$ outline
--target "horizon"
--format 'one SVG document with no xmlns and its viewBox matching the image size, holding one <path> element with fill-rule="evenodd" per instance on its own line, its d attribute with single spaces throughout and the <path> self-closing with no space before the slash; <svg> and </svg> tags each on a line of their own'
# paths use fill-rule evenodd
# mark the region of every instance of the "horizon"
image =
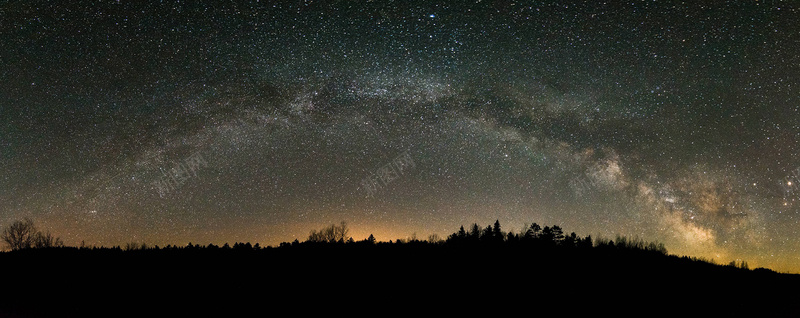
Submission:
<svg viewBox="0 0 800 318">
<path fill-rule="evenodd" d="M 580 236 L 613 238 L 618 235 L 663 243 L 670 254 L 716 260 L 720 265 L 735 260 L 781 272 L 800 273 L 800 65 L 790 62 L 800 56 L 798 10 L 790 4 L 726 3 L 713 6 L 672 1 L 602 4 L 491 2 L 445 4 L 428 1 L 382 2 L 238 1 L 212 6 L 201 3 L 164 4 L 115 1 L 61 3 L 28 2 L 3 5 L 0 34 L 0 228 L 26 217 L 70 245 L 122 246 L 131 242 L 166 245 L 249 242 L 270 246 L 307 238 L 310 231 L 346 220 L 356 241 L 373 234 L 378 241 L 437 234 L 442 238 L 473 222 L 486 227 L 498 219 L 504 230 L 518 233 L 524 224 L 557 225 Z"/>
<path fill-rule="evenodd" d="M 290 244 L 311 242 L 309 235 L 305 239 L 297 238 L 272 244 L 260 244 L 263 242 L 240 241 L 210 242 L 200 243 L 191 241 L 180 244 L 167 243 L 159 244 L 142 241 L 133 241 L 108 246 L 104 245 L 86 244 L 83 240 L 79 246 L 67 244 L 58 247 L 77 248 L 96 248 L 105 249 L 120 248 L 126 251 L 129 244 L 142 244 L 148 248 L 183 248 L 189 245 L 204 247 L 212 246 L 221 247 L 225 245 L 232 247 L 237 244 L 249 244 L 263 248 L 280 248 L 282 244 Z M 353 229 L 347 226 L 349 239 L 343 243 L 348 243 L 350 238 L 355 242 L 365 241 L 371 236 L 375 239 L 375 243 L 408 243 L 413 240 L 430 243 L 442 243 L 449 240 L 449 234 L 457 235 L 457 230 L 442 236 L 434 232 L 429 235 L 419 236 L 416 232 L 404 237 L 399 237 L 395 239 L 382 239 L 372 233 L 368 234 L 361 239 L 354 235 L 350 235 Z M 621 238 L 630 241 L 640 241 L 646 243 L 664 244 L 656 241 L 647 241 L 637 236 L 629 237 L 617 234 L 612 238 L 599 235 L 583 235 L 562 229 L 564 235 L 576 234 L 578 239 L 583 239 L 590 237 L 595 246 L 600 242 L 615 242 Z M 731 260 L 708 258 L 704 256 L 674 254 L 667 249 L 665 256 L 686 257 L 708 263 L 721 266 L 734 262 L 737 268 L 744 262 L 749 265 L 746 259 L 731 259 Z M 782 274 L 800 274 L 796 272 L 784 271 L 762 266 L 750 266 L 749 270 L 760 268 L 766 268 Z M 519 232 L 509 231 L 516 235 L 524 234 L 521 228 Z M 431 241 L 431 235 L 435 235 L 439 241 Z M 11 249 L 5 248 L 1 252 L 11 252 Z M 464 225 L 464 229 L 469 233 L 469 226 Z M 543 224 L 539 226 L 557 226 L 557 224 L 547 225 Z M 322 230 L 322 227 L 310 231 Z M 482 229 L 486 228 L 475 222 Z M 503 230 L 504 235 L 510 232 Z M 333 226 L 338 224 L 330 224 L 327 226 Z"/>
</svg>

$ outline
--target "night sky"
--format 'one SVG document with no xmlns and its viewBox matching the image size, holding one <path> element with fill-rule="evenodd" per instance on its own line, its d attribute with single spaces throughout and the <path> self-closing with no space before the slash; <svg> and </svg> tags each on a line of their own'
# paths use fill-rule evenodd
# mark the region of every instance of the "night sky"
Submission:
<svg viewBox="0 0 800 318">
<path fill-rule="evenodd" d="M 697 256 L 723 263 L 740 260 L 781 271 L 800 272 L 800 27 L 797 1 L 632 1 L 624 2 L 488 1 L 130 1 L 112 1 L 6 1 L 0 9 L 0 227 L 27 216 L 71 245 L 113 246 L 133 242 L 166 245 L 248 242 L 269 245 L 306 238 L 310 230 L 346 220 L 356 241 L 373 234 L 380 241 L 434 234 L 443 237 L 475 222 L 484 227 L 498 219 L 505 230 L 519 232 L 524 224 L 559 225 L 567 232 L 611 238 L 618 234 L 664 243 L 671 254 Z"/>
</svg>

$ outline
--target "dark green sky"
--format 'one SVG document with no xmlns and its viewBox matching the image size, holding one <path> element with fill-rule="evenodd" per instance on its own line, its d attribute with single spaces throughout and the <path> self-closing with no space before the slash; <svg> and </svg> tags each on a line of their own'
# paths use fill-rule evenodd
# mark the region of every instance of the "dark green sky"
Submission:
<svg viewBox="0 0 800 318">
<path fill-rule="evenodd" d="M 380 240 L 453 233 L 461 225 L 501 222 L 506 230 L 518 230 L 526 223 L 557 224 L 580 235 L 626 235 L 664 242 L 671 253 L 700 256 L 726 262 L 737 259 L 783 271 L 799 272 L 798 191 L 786 183 L 798 167 L 800 43 L 797 8 L 790 2 L 738 1 L 691 4 L 669 1 L 628 2 L 623 4 L 492 1 L 458 4 L 410 1 L 236 1 L 224 4 L 200 1 L 168 4 L 124 1 L 16 2 L 0 4 L 0 225 L 28 216 L 71 244 L 122 245 L 133 240 L 163 245 L 247 241 L 270 245 L 307 237 L 309 230 L 346 219 L 358 240 L 372 233 Z M 372 193 L 364 185 L 404 153 L 414 165 L 379 182 Z"/>
</svg>

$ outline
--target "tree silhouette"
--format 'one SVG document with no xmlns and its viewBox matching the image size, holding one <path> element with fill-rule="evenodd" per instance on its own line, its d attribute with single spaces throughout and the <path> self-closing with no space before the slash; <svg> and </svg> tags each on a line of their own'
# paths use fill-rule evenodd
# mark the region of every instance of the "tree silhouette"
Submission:
<svg viewBox="0 0 800 318">
<path fill-rule="evenodd" d="M 506 235 L 505 241 L 508 242 L 514 243 L 519 241 L 519 236 L 512 232 L 508 232 Z"/>
<path fill-rule="evenodd" d="M 554 237 L 552 229 L 548 226 L 545 226 L 542 230 L 541 235 L 538 237 L 542 238 L 540 239 L 548 243 L 555 241 L 553 239 Z"/>
<path fill-rule="evenodd" d="M 44 248 L 61 247 L 64 245 L 61 239 L 52 235 L 49 231 L 45 233 L 37 231 L 33 221 L 29 218 L 24 218 L 26 219 L 16 221 L 5 228 L 0 238 L 13 250 L 18 250 L 30 248 Z"/>
<path fill-rule="evenodd" d="M 563 241 L 565 237 L 563 231 L 558 225 L 554 225 L 551 229 L 552 233 L 552 239 L 555 243 L 559 243 Z"/>
<path fill-rule="evenodd" d="M 473 241 L 477 241 L 480 238 L 481 230 L 478 224 L 477 223 L 473 223 L 471 227 L 470 232 L 468 237 Z"/>
<path fill-rule="evenodd" d="M 481 241 L 488 242 L 493 241 L 493 230 L 491 225 L 487 225 L 487 227 L 483 229 L 481 236 Z"/>
<path fill-rule="evenodd" d="M 141 246 L 141 244 L 136 242 L 128 242 L 123 249 L 126 251 L 132 251 L 139 250 Z"/>
<path fill-rule="evenodd" d="M 542 229 L 537 223 L 533 223 L 530 227 L 526 233 L 525 237 L 528 239 L 536 239 L 540 237 Z"/>
<path fill-rule="evenodd" d="M 29 217 L 22 220 L 15 221 L 4 229 L 1 239 L 13 250 L 19 250 L 33 247 L 37 232 L 33 222 Z"/>
<path fill-rule="evenodd" d="M 462 225 L 456 235 L 456 237 L 461 238 L 461 239 L 466 238 L 467 235 L 463 226 L 464 225 Z"/>
<path fill-rule="evenodd" d="M 329 226 L 318 231 L 316 230 L 312 230 L 306 242 L 314 242 L 321 243 L 325 242 L 330 243 L 338 242 L 343 243 L 350 240 L 349 230 L 345 221 L 341 221 L 340 225 L 333 224 Z"/>
<path fill-rule="evenodd" d="M 565 236 L 561 243 L 562 246 L 569 247 L 575 247 L 577 243 L 578 239 L 576 233 L 572 232 L 569 236 Z"/>
<path fill-rule="evenodd" d="M 592 248 L 594 243 L 593 243 L 591 235 L 589 235 L 584 238 L 579 240 L 578 247 L 587 249 Z"/>
<path fill-rule="evenodd" d="M 503 241 L 504 235 L 503 235 L 499 221 L 500 220 L 496 220 L 492 229 L 492 235 L 495 241 Z"/>
<path fill-rule="evenodd" d="M 60 238 L 53 236 L 49 231 L 45 233 L 37 232 L 34 239 L 33 247 L 38 248 L 47 248 L 60 247 L 65 246 L 63 242 Z"/>
</svg>

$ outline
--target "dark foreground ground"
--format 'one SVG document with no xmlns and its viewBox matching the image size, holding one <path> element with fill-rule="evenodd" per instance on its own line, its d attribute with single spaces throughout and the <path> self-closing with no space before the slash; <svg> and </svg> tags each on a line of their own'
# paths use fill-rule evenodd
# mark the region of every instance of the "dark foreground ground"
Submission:
<svg viewBox="0 0 800 318">
<path fill-rule="evenodd" d="M 136 251 L 63 249 L 2 253 L 0 263 L 3 277 L 0 298 L 0 317 L 74 317 L 103 316 L 174 317 L 307 316 L 311 314 L 388 316 L 473 313 L 485 312 L 494 316 L 513 314 L 536 316 L 546 313 L 561 316 L 591 315 L 658 316 L 673 314 L 714 317 L 723 315 L 796 316 L 800 313 L 800 276 L 776 273 L 768 270 L 746 270 L 709 264 L 661 254 L 590 250 L 538 250 L 484 247 L 456 248 L 421 246 L 341 248 L 328 246 L 253 250 L 150 250 Z"/>
</svg>

